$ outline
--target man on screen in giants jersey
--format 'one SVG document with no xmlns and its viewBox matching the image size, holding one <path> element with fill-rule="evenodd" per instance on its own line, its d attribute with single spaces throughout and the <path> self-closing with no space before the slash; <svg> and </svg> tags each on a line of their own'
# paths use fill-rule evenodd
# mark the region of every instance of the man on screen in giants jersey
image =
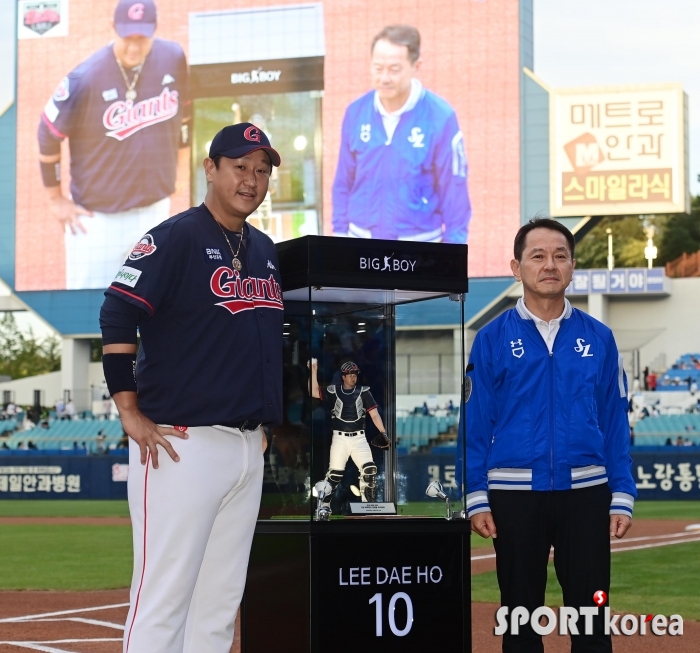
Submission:
<svg viewBox="0 0 700 653">
<path fill-rule="evenodd" d="M 175 191 L 179 158 L 188 158 L 188 125 L 190 110 L 187 93 L 188 75 L 187 63 L 182 48 L 175 42 L 154 38 L 157 16 L 154 0 L 119 0 L 113 18 L 114 40 L 96 52 L 63 78 L 42 112 L 38 133 L 42 179 L 50 201 L 50 212 L 64 225 L 66 258 L 66 289 L 106 288 L 140 236 L 170 216 L 170 197 Z M 67 138 L 70 152 L 70 197 L 63 196 L 60 183 L 61 142 Z"/>
<path fill-rule="evenodd" d="M 419 31 L 411 25 L 393 25 L 385 28 L 374 38 L 371 49 L 371 75 L 374 89 L 349 105 L 343 121 L 339 160 L 333 187 L 333 234 L 351 237 L 432 242 L 466 243 L 471 210 L 467 186 L 467 164 L 463 138 L 454 109 L 443 99 L 424 88 L 416 77 L 421 65 Z"/>
</svg>

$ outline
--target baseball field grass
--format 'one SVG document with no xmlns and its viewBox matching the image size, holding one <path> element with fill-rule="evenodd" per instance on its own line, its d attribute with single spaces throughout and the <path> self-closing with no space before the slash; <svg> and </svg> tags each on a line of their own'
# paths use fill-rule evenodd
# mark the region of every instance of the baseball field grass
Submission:
<svg viewBox="0 0 700 653">
<path fill-rule="evenodd" d="M 88 517 L 92 518 L 103 517 L 129 517 L 128 502 L 124 500 L 0 500 L 0 517 Z"/>
<path fill-rule="evenodd" d="M 0 528 L 0 590 L 90 590 L 122 588 L 129 586 L 132 570 L 132 549 L 131 530 L 129 526 L 100 525 L 34 524 L 2 524 Z"/>
</svg>

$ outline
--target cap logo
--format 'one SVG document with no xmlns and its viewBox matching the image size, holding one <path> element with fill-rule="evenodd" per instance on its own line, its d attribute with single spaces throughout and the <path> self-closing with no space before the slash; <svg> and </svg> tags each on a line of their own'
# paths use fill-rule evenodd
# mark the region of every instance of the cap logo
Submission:
<svg viewBox="0 0 700 653">
<path fill-rule="evenodd" d="M 261 142 L 260 132 L 258 128 L 254 126 L 249 126 L 244 132 L 244 137 L 248 140 L 254 142 Z"/>
<path fill-rule="evenodd" d="M 145 8 L 143 3 L 136 3 L 130 7 L 127 13 L 129 20 L 139 21 L 143 19 Z"/>
</svg>

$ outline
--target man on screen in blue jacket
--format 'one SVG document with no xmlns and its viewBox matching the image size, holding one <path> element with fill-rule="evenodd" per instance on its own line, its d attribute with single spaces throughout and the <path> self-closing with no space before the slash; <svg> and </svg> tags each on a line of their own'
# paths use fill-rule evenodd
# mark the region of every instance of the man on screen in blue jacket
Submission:
<svg viewBox="0 0 700 653">
<path fill-rule="evenodd" d="M 626 375 L 610 328 L 571 306 L 565 296 L 575 265 L 573 235 L 562 224 L 547 218 L 529 221 L 516 235 L 511 267 L 516 280 L 522 281 L 524 295 L 517 304 L 479 331 L 471 349 L 465 390 L 467 508 L 474 532 L 493 538 L 502 606 L 524 606 L 531 612 L 544 605 L 550 547 L 554 547 L 554 564 L 566 607 L 599 607 L 599 616 L 594 617 L 592 636 L 583 634 L 583 618 L 579 635 L 572 636 L 572 651 L 611 652 L 611 637 L 604 633 L 603 605 L 597 606 L 593 596 L 601 589 L 608 596 L 610 585 L 610 537 L 622 538 L 630 526 L 636 488 L 631 472 Z M 517 636 L 506 632 L 503 641 L 503 653 L 544 651 L 541 638 L 527 623 Z M 458 460 L 458 471 L 465 463 Z"/>
<path fill-rule="evenodd" d="M 395 25 L 384 28 L 374 39 L 372 45 L 371 73 L 374 89 L 348 106 L 343 122 L 340 153 L 333 189 L 333 234 L 352 237 L 433 242 L 466 243 L 471 210 L 467 186 L 467 164 L 463 138 L 454 109 L 443 99 L 423 88 L 416 76 L 421 64 L 419 31 L 409 25 Z"/>
</svg>

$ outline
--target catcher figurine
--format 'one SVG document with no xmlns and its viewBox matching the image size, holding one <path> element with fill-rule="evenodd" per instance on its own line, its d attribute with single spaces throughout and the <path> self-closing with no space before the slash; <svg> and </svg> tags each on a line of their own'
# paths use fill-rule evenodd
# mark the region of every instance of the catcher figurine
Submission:
<svg viewBox="0 0 700 653">
<path fill-rule="evenodd" d="M 331 514 L 330 503 L 333 492 L 342 479 L 347 461 L 351 456 L 360 471 L 360 493 L 363 502 L 376 502 L 376 482 L 377 468 L 365 435 L 365 415 L 368 414 L 380 433 L 372 439 L 371 445 L 385 450 L 391 444 L 369 387 L 357 385 L 360 368 L 353 362 L 346 362 L 341 366 L 342 384 L 328 386 L 322 390 L 319 385 L 317 377 L 318 367 L 317 359 L 312 359 L 308 364 L 311 371 L 311 396 L 327 403 L 331 410 L 333 435 L 330 453 L 329 469 L 325 478 L 332 490 L 320 499 L 322 503 L 319 509 L 319 517 L 326 520 Z"/>
</svg>

